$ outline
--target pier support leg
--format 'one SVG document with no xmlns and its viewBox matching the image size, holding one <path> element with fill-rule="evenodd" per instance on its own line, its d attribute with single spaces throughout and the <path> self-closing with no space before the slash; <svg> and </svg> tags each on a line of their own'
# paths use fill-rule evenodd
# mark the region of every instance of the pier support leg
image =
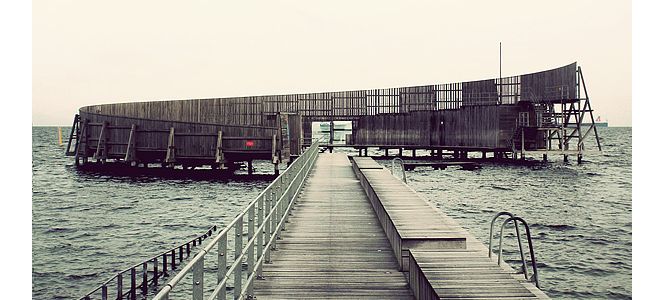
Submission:
<svg viewBox="0 0 664 300">
<path fill-rule="evenodd" d="M 569 158 L 567 154 L 564 154 L 563 157 L 563 161 L 565 162 L 569 162 Z"/>
<path fill-rule="evenodd" d="M 577 157 L 577 163 L 580 164 L 582 163 L 582 156 L 583 158 L 582 154 L 578 154 Z"/>
<path fill-rule="evenodd" d="M 398 153 L 399 157 L 401 157 L 403 156 L 403 148 L 399 148 L 399 155 Z"/>
<path fill-rule="evenodd" d="M 414 147 L 412 150 L 412 157 L 415 158 L 416 158 L 416 150 Z"/>
<path fill-rule="evenodd" d="M 486 159 L 486 152 L 484 151 L 482 151 L 482 159 Z"/>
<path fill-rule="evenodd" d="M 432 149 L 430 149 L 430 156 L 433 157 L 435 156 L 435 151 Z"/>
<path fill-rule="evenodd" d="M 359 148 L 358 151 L 358 156 L 362 157 L 362 148 Z"/>
<path fill-rule="evenodd" d="M 253 164 L 252 160 L 248 160 L 247 165 L 247 170 L 249 175 L 252 175 L 253 173 Z"/>
<path fill-rule="evenodd" d="M 279 168 L 278 163 L 274 163 L 274 172 L 275 176 L 278 176 L 279 174 Z"/>
<path fill-rule="evenodd" d="M 384 150 L 385 154 L 384 155 L 385 157 L 389 157 L 389 149 L 387 148 L 385 149 Z"/>
<path fill-rule="evenodd" d="M 543 154 L 543 161 L 546 162 L 548 161 L 548 158 L 547 154 Z"/>
</svg>

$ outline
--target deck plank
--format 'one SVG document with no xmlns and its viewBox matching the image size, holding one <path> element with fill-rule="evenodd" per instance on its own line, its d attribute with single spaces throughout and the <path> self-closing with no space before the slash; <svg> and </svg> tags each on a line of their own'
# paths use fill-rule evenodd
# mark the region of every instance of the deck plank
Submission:
<svg viewBox="0 0 664 300">
<path fill-rule="evenodd" d="M 319 158 L 296 204 L 282 237 L 277 243 L 278 251 L 273 252 L 272 263 L 264 265 L 264 279 L 256 282 L 255 293 L 258 299 L 290 299 L 301 298 L 314 299 L 318 298 L 333 299 L 413 299 L 406 277 L 398 269 L 398 264 L 388 241 L 365 193 L 354 174 L 349 160 L 344 154 L 322 154 Z"/>
</svg>

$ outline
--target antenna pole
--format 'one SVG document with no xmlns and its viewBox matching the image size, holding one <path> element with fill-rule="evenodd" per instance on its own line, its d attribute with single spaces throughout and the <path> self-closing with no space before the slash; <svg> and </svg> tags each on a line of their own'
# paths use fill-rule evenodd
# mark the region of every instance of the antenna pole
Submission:
<svg viewBox="0 0 664 300">
<path fill-rule="evenodd" d="M 499 104 L 502 104 L 502 42 L 499 42 Z"/>
</svg>

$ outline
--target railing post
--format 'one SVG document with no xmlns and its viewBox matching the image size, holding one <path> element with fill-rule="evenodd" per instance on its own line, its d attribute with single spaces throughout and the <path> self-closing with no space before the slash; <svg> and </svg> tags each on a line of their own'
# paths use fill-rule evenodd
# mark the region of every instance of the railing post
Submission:
<svg viewBox="0 0 664 300">
<path fill-rule="evenodd" d="M 136 270 L 135 268 L 131 268 L 131 274 L 130 281 L 131 279 L 130 292 L 130 299 L 132 300 L 136 300 Z"/>
<path fill-rule="evenodd" d="M 192 286 L 192 300 L 203 300 L 203 282 L 204 260 L 204 255 L 199 260 L 195 262 L 192 271 L 193 275 Z"/>
<path fill-rule="evenodd" d="M 227 235 L 225 232 L 220 238 L 218 242 L 218 261 L 217 280 L 217 284 L 221 283 L 225 277 L 227 270 Z M 221 288 L 221 292 L 217 294 L 218 300 L 226 300 L 226 283 Z"/>
<path fill-rule="evenodd" d="M 240 217 L 237 222 L 235 226 L 235 239 L 234 243 L 235 247 L 234 259 L 239 260 L 239 264 L 237 266 L 234 271 L 234 299 L 238 299 L 240 295 L 242 288 L 242 255 L 241 257 L 243 242 L 242 234 L 243 232 L 243 217 Z"/>
<path fill-rule="evenodd" d="M 256 217 L 255 208 L 256 204 L 254 202 L 249 208 L 248 213 L 247 226 L 248 230 L 247 235 L 248 241 L 253 239 L 255 231 L 255 215 Z M 248 276 L 253 276 L 253 271 L 255 259 L 254 255 L 254 251 L 256 242 L 255 238 L 252 243 L 248 245 L 247 260 L 248 272 Z M 248 278 L 248 285 L 249 283 L 248 292 L 249 295 L 253 295 L 253 278 Z"/>
<path fill-rule="evenodd" d="M 181 262 L 183 261 L 183 246 L 181 246 L 183 245 L 179 246 L 179 258 L 178 256 L 179 262 Z"/>
<path fill-rule="evenodd" d="M 167 254 L 165 253 L 163 254 L 162 255 L 162 262 L 163 276 L 164 278 L 168 276 L 167 271 Z"/>
<path fill-rule="evenodd" d="M 117 278 L 117 299 L 122 299 L 123 290 L 122 281 L 123 273 L 119 273 Z"/>
<path fill-rule="evenodd" d="M 108 287 L 105 285 L 103 285 L 101 289 L 101 299 L 104 300 L 108 300 Z"/>
<path fill-rule="evenodd" d="M 142 267 L 142 276 L 143 280 L 142 285 L 142 295 L 147 295 L 148 283 L 148 277 L 147 272 L 148 274 L 147 262 L 143 262 Z"/>
<path fill-rule="evenodd" d="M 257 262 L 259 265 L 257 271 L 257 276 L 258 278 L 262 277 L 262 261 L 259 261 L 258 258 L 261 258 L 263 251 L 265 231 L 265 226 L 263 226 L 260 232 L 258 232 L 256 243 Z M 265 222 L 265 201 L 264 201 L 266 197 L 265 194 L 257 200 L 258 205 L 258 209 L 257 216 L 258 218 L 257 223 L 259 227 L 266 223 L 267 226 L 267 222 Z"/>
<path fill-rule="evenodd" d="M 171 269 L 174 270 L 176 269 L 176 262 L 175 249 L 172 249 L 171 254 Z"/>
<path fill-rule="evenodd" d="M 274 208 L 278 205 L 278 201 L 280 193 L 280 191 L 279 193 L 280 187 L 276 186 L 276 191 L 272 193 L 272 198 L 270 210 L 274 209 L 274 211 L 271 216 L 271 220 L 272 226 L 271 224 L 270 239 L 276 231 L 277 233 L 278 227 L 277 229 L 279 214 L 279 210 Z M 272 241 L 271 248 L 271 250 L 275 250 L 277 249 L 276 242 L 276 238 L 275 236 L 275 241 Z"/>
<path fill-rule="evenodd" d="M 276 233 L 276 238 L 277 240 L 281 239 L 281 226 L 280 222 L 282 215 L 282 205 L 283 201 L 281 200 L 284 198 L 285 190 L 284 192 L 283 181 L 284 177 L 289 173 L 285 172 L 283 176 L 280 177 L 278 190 L 279 192 L 278 197 L 276 200 L 277 209 L 275 210 L 278 212 L 276 216 L 277 217 L 275 221 L 276 223 L 275 229 Z M 276 241 L 275 244 L 276 246 Z"/>
<path fill-rule="evenodd" d="M 153 285 L 156 287 L 158 284 L 158 260 L 156 256 L 154 259 L 153 257 Z"/>
<path fill-rule="evenodd" d="M 273 215 L 270 215 L 270 213 L 273 201 L 272 200 L 274 196 L 274 192 L 272 189 L 268 194 L 266 191 L 266 197 L 267 201 L 265 205 L 265 216 L 267 217 L 265 229 L 266 236 L 265 245 L 267 248 L 266 254 L 264 260 L 265 262 L 270 263 L 271 259 L 271 253 L 272 247 L 269 243 L 271 238 L 273 228 L 272 223 L 273 225 Z"/>
</svg>

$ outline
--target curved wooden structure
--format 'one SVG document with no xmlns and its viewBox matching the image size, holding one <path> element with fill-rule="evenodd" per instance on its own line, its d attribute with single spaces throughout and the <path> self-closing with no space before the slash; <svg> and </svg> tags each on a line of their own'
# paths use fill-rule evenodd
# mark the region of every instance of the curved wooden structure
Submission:
<svg viewBox="0 0 664 300">
<path fill-rule="evenodd" d="M 372 146 L 390 148 L 404 147 L 427 149 L 513 153 L 536 150 L 550 151 L 556 148 L 565 154 L 574 153 L 582 155 L 584 138 L 593 130 L 599 144 L 594 124 L 582 132 L 581 125 L 587 112 L 591 123 L 593 118 L 581 69 L 574 63 L 556 69 L 517 76 L 468 82 L 382 89 L 302 94 L 121 103 L 81 107 L 73 126 L 67 152 L 76 157 L 77 164 L 90 161 L 104 162 L 110 159 L 135 164 L 159 163 L 165 166 L 181 165 L 187 167 L 209 165 L 215 168 L 233 168 L 234 162 L 270 158 L 275 164 L 300 154 L 302 147 L 311 143 L 311 123 L 315 121 L 353 120 L 352 144 L 360 149 Z"/>
</svg>

